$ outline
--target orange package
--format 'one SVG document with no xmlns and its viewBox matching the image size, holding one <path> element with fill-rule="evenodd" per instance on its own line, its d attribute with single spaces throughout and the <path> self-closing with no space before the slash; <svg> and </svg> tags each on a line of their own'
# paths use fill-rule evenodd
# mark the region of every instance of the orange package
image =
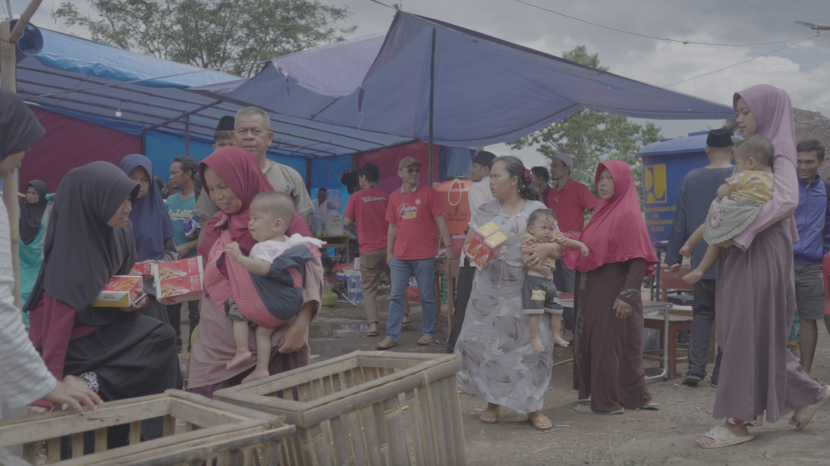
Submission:
<svg viewBox="0 0 830 466">
<path fill-rule="evenodd" d="M 507 239 L 506 235 L 500 231 L 497 232 L 486 238 L 479 248 L 478 248 L 476 256 L 470 261 L 480 270 L 486 268 L 498 255 Z"/>
<path fill-rule="evenodd" d="M 202 295 L 203 278 L 204 272 L 202 258 L 198 256 L 172 262 L 153 264 L 153 275 L 157 301 L 166 305 L 175 304 L 200 299 Z"/>
<path fill-rule="evenodd" d="M 137 276 L 115 276 L 107 282 L 102 290 L 91 304 L 92 307 L 108 307 L 127 308 L 139 301 L 146 295 L 143 291 L 142 282 L 142 278 Z"/>
<path fill-rule="evenodd" d="M 130 275 L 140 276 L 144 277 L 148 277 L 148 278 L 153 276 L 152 267 L 152 263 L 143 262 L 139 262 L 134 264 L 130 271 Z"/>
<path fill-rule="evenodd" d="M 499 231 L 498 225 L 493 222 L 489 222 L 477 229 L 469 247 L 467 250 L 466 255 L 471 261 L 474 260 L 479 251 L 479 250 L 487 238 Z"/>
</svg>

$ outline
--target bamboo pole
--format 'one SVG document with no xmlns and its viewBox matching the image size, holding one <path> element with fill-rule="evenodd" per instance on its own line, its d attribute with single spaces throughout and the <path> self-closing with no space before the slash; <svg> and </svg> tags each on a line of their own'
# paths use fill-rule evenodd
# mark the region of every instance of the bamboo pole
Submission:
<svg viewBox="0 0 830 466">
<path fill-rule="evenodd" d="M 22 308 L 20 289 L 19 254 L 19 212 L 18 189 L 18 170 L 14 169 L 3 181 L 3 201 L 8 212 L 14 280 L 13 291 L 15 307 Z M 16 92 L 16 43 L 11 41 L 10 21 L 3 21 L 0 25 L 0 84 L 13 92 Z"/>
</svg>

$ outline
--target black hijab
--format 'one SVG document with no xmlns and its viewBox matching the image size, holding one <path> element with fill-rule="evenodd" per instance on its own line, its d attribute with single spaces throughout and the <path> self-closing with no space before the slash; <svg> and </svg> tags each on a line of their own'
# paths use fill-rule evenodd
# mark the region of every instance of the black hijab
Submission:
<svg viewBox="0 0 830 466">
<path fill-rule="evenodd" d="M 63 178 L 57 190 L 44 243 L 44 260 L 34 288 L 24 307 L 25 311 L 33 311 L 43 291 L 75 309 L 81 322 L 86 325 L 101 326 L 119 319 L 120 312 L 107 308 L 91 308 L 90 304 L 112 276 L 128 274 L 136 259 L 132 227 L 129 222 L 122 228 L 113 228 L 105 225 L 129 196 L 135 202 L 140 186 L 116 166 L 107 162 L 97 161 L 72 170 Z"/>
<path fill-rule="evenodd" d="M 29 149 L 45 135 L 45 130 L 32 112 L 19 96 L 4 87 L 0 87 L 0 161 L 8 156 Z"/>
<path fill-rule="evenodd" d="M 25 244 L 30 244 L 35 238 L 40 230 L 43 216 L 47 206 L 46 194 L 47 196 L 47 185 L 42 180 L 32 180 L 27 186 L 26 191 L 30 186 L 37 191 L 39 198 L 38 202 L 33 204 L 26 201 L 21 208 L 20 213 L 19 231 L 21 241 Z"/>
</svg>

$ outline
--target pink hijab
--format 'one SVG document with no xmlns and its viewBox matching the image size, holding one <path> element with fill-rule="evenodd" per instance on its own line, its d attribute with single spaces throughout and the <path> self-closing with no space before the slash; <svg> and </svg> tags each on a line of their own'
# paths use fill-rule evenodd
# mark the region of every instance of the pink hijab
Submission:
<svg viewBox="0 0 830 466">
<path fill-rule="evenodd" d="M 739 98 L 743 98 L 749 107 L 757 123 L 756 133 L 766 137 L 772 142 L 775 150 L 775 156 L 784 156 L 796 166 L 797 164 L 796 147 L 797 143 L 795 133 L 793 112 L 789 96 L 786 92 L 771 85 L 764 84 L 754 86 L 746 90 L 735 93 L 733 97 L 733 107 L 737 112 L 737 102 Z"/>
</svg>

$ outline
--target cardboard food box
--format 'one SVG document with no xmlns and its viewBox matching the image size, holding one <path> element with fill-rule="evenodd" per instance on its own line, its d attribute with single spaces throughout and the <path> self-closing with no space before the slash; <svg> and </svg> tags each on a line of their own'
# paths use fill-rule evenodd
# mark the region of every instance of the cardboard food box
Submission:
<svg viewBox="0 0 830 466">
<path fill-rule="evenodd" d="M 500 231 L 497 232 L 485 239 L 482 245 L 478 248 L 476 256 L 470 261 L 480 270 L 487 267 L 498 255 L 507 239 L 506 235 Z"/>
<path fill-rule="evenodd" d="M 139 301 L 146 295 L 143 291 L 142 282 L 142 278 L 137 276 L 113 276 L 105 285 L 103 289 L 92 303 L 91 307 L 109 307 L 126 308 Z"/>
<path fill-rule="evenodd" d="M 166 305 L 181 303 L 202 298 L 204 269 L 201 256 L 197 256 L 172 262 L 153 264 L 153 275 L 157 301 Z"/>
<path fill-rule="evenodd" d="M 498 225 L 493 222 L 488 222 L 488 223 L 478 228 L 466 253 L 467 256 L 471 261 L 474 260 L 479 250 L 487 238 L 499 231 Z"/>
<path fill-rule="evenodd" d="M 131 268 L 130 275 L 140 276 L 145 277 L 153 277 L 152 267 L 153 263 L 142 262 L 138 262 Z"/>
</svg>

